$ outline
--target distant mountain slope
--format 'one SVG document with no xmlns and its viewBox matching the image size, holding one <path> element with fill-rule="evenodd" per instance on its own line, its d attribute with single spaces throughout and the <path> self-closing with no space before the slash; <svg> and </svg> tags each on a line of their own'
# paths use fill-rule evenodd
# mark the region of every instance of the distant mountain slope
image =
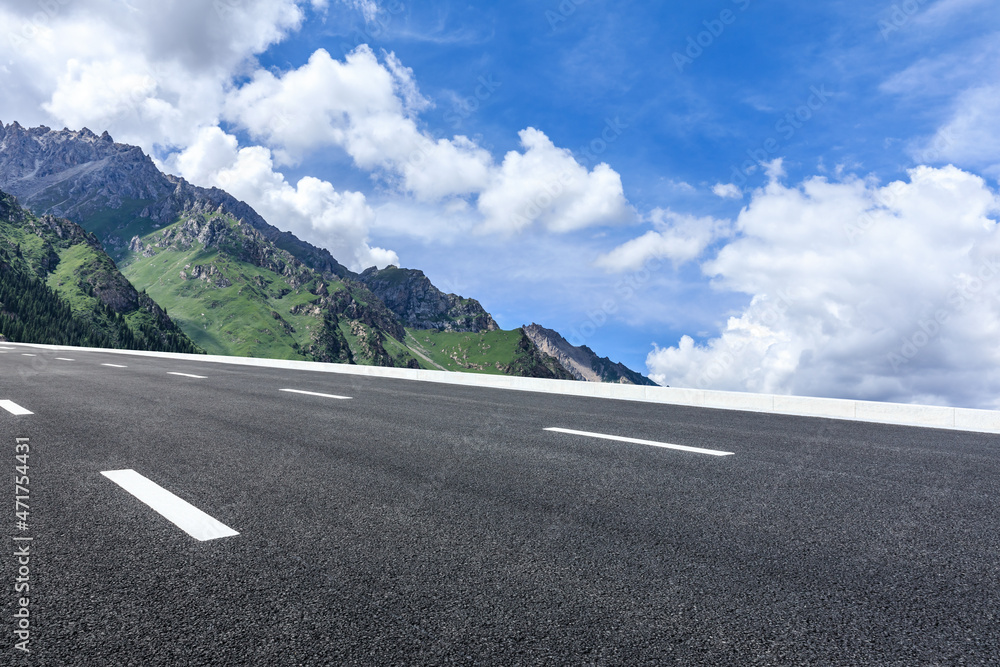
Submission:
<svg viewBox="0 0 1000 667">
<path fill-rule="evenodd" d="M 256 228 L 228 213 L 200 204 L 186 210 L 177 222 L 132 237 L 119 262 L 125 275 L 168 309 L 196 342 L 211 353 L 376 365 L 419 367 L 419 362 L 404 345 L 405 331 L 394 314 L 362 285 L 313 270 L 265 238 Z"/>
<path fill-rule="evenodd" d="M 492 317 L 477 300 L 444 293 L 435 287 L 422 271 L 389 266 L 381 270 L 372 267 L 361 273 L 358 279 L 385 303 L 387 307 L 399 316 L 405 326 L 420 329 L 465 332 L 495 331 L 500 329 Z"/>
<path fill-rule="evenodd" d="M 546 355 L 528 338 L 523 329 L 509 331 L 497 330 L 477 332 L 466 332 L 407 329 L 411 348 L 430 361 L 439 369 L 571 380 L 576 378 L 555 359 Z"/>
<path fill-rule="evenodd" d="M 613 362 L 606 357 L 599 357 L 588 346 L 573 346 L 557 332 L 534 324 L 524 327 L 525 333 L 538 347 L 543 353 L 557 359 L 576 379 L 593 382 L 604 382 L 656 386 L 654 382 L 642 375 L 631 370 L 622 364 Z"/>
<path fill-rule="evenodd" d="M 331 254 L 269 224 L 249 206 L 221 190 L 196 187 L 177 177 L 163 174 L 140 148 L 117 143 L 106 133 L 24 127 L 0 122 L 0 188 L 16 194 L 24 205 L 37 213 L 65 216 L 94 234 L 129 281 L 166 309 L 189 337 L 210 353 L 501 373 L 542 377 L 572 377 L 555 356 L 545 355 L 521 328 L 502 333 L 489 313 L 475 300 L 439 291 L 421 271 L 392 267 L 355 274 L 339 263 Z M 450 340 L 446 359 L 417 342 L 420 331 L 435 334 L 497 334 L 492 340 Z"/>
<path fill-rule="evenodd" d="M 332 257 L 328 251 L 307 243 L 270 225 L 249 206 L 217 188 L 206 189 L 194 186 L 182 179 L 160 172 L 150 158 L 138 147 L 116 143 L 107 132 L 99 136 L 87 129 L 54 131 L 44 126 L 27 129 L 15 122 L 8 125 L 0 124 L 0 189 L 16 196 L 22 205 L 33 211 L 67 218 L 94 232 L 116 260 L 126 247 L 134 221 L 143 226 L 162 226 L 173 223 L 185 211 L 192 208 L 210 208 L 245 221 L 278 247 L 288 252 L 310 268 L 342 277 L 354 275 Z"/>
<path fill-rule="evenodd" d="M 150 297 L 137 291 L 122 275 L 94 237 L 72 222 L 50 216 L 36 217 L 25 212 L 10 195 L 0 192 L 0 333 L 12 341 L 194 353 L 200 350 Z"/>
</svg>

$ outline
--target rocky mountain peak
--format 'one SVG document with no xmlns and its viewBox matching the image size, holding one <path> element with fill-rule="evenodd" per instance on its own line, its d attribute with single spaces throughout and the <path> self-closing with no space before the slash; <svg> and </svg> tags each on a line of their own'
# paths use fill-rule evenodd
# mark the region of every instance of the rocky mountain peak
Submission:
<svg viewBox="0 0 1000 667">
<path fill-rule="evenodd" d="M 619 363 L 612 362 L 608 357 L 600 357 L 586 345 L 574 346 L 556 331 L 534 324 L 523 327 L 526 336 L 545 354 L 555 358 L 578 380 L 594 382 L 605 382 L 654 386 L 655 382 Z"/>
<path fill-rule="evenodd" d="M 343 278 L 355 276 L 325 249 L 316 247 L 270 225 L 247 204 L 216 188 L 207 189 L 195 186 L 181 178 L 160 172 L 151 158 L 138 147 L 116 143 L 106 131 L 99 137 L 89 129 L 54 131 L 44 126 L 26 130 L 15 121 L 9 125 L 0 124 L 0 189 L 15 195 L 23 205 L 37 213 L 51 213 L 85 225 L 95 215 L 106 216 L 108 210 L 123 210 L 131 203 L 140 202 L 143 206 L 136 212 L 156 225 L 169 224 L 187 210 L 222 212 L 247 222 L 280 248 L 286 250 L 310 268 Z M 120 230 L 107 227 L 100 240 L 106 243 Z"/>
<path fill-rule="evenodd" d="M 99 137 L 88 129 L 55 131 L 43 126 L 27 129 L 14 122 L 0 130 L 0 188 L 17 196 L 23 205 L 37 213 L 51 213 L 81 223 L 95 210 L 130 199 L 154 199 L 169 193 L 169 185 L 150 158 L 137 147 L 115 143 L 109 135 Z"/>
<path fill-rule="evenodd" d="M 499 330 L 498 325 L 478 301 L 453 294 L 446 294 L 433 285 L 422 271 L 413 269 L 404 269 L 391 265 L 380 270 L 374 267 L 367 269 L 358 276 L 358 280 L 377 296 L 401 319 L 405 326 L 418 329 L 432 329 L 440 331 L 481 332 Z"/>
</svg>

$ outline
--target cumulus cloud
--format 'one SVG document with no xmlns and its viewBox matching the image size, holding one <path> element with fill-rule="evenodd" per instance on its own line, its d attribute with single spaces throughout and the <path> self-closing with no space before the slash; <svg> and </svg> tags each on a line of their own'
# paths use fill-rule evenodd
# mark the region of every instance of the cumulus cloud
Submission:
<svg viewBox="0 0 1000 667">
<path fill-rule="evenodd" d="M 341 61 L 335 60 L 323 49 L 316 51 L 305 65 L 278 77 L 260 69 L 251 81 L 233 93 L 227 103 L 226 114 L 229 119 L 247 128 L 255 138 L 277 147 L 277 156 L 284 162 L 293 164 L 320 147 L 334 145 L 346 150 L 358 167 L 367 170 L 380 170 L 389 177 L 399 177 L 403 188 L 421 199 L 434 199 L 477 192 L 487 181 L 492 158 L 489 153 L 464 136 L 435 140 L 419 130 L 413 114 L 428 105 L 417 90 L 410 70 L 404 68 L 391 54 L 387 58 L 388 66 L 382 65 L 368 46 L 362 45 Z"/>
<path fill-rule="evenodd" d="M 740 199 L 743 197 L 743 192 L 739 187 L 732 183 L 726 184 L 718 183 L 712 188 L 712 192 L 717 196 L 721 198 Z"/>
<path fill-rule="evenodd" d="M 194 0 L 160 3 L 149 0 L 135 0 L 126 4 L 112 0 L 81 2 L 24 3 L 0 0 L 0 24 L 6 27 L 7 39 L 0 39 L 0 61 L 14 64 L 0 73 L 0 87 L 9 92 L 4 101 L 22 123 L 41 122 L 110 131 L 118 138 L 152 151 L 155 145 L 184 146 L 192 139 L 192 129 L 216 121 L 225 88 L 234 73 L 271 45 L 301 25 L 305 14 L 294 0 L 220 0 L 209 3 Z"/>
<path fill-rule="evenodd" d="M 598 258 L 596 265 L 610 272 L 634 271 L 654 259 L 670 259 L 676 266 L 698 258 L 710 244 L 721 238 L 728 236 L 731 230 L 731 222 L 707 216 L 701 217 L 679 214 L 667 209 L 653 209 L 648 217 L 654 229 L 617 247 L 610 252 Z"/>
<path fill-rule="evenodd" d="M 251 81 L 229 95 L 226 118 L 248 129 L 256 139 L 274 147 L 279 161 L 294 163 L 323 146 L 336 145 L 344 150 L 359 168 L 377 172 L 420 201 L 435 201 L 455 197 L 478 197 L 477 208 L 483 217 L 482 230 L 496 232 L 519 231 L 536 224 L 552 231 L 566 232 L 601 224 L 614 224 L 631 219 L 634 214 L 624 195 L 620 175 L 604 163 L 589 171 L 568 150 L 556 147 L 542 131 L 530 127 L 519 133 L 524 152 L 510 151 L 498 166 L 490 153 L 467 137 L 433 138 L 419 128 L 415 116 L 429 105 L 417 89 L 411 72 L 392 54 L 386 54 L 384 65 L 368 46 L 362 45 L 340 62 L 318 49 L 304 66 L 279 76 L 259 70 Z"/>
<path fill-rule="evenodd" d="M 646 361 L 654 380 L 669 385 L 761 392 L 1000 407 L 1000 380 L 1000 228 L 996 223 L 1000 199 L 980 177 L 955 168 L 916 167 L 907 180 L 882 186 L 854 178 L 835 183 L 816 177 L 790 188 L 775 181 L 757 191 L 735 222 L 739 235 L 702 267 L 717 287 L 751 295 L 749 306 L 729 319 L 718 336 L 700 344 L 685 335 L 675 347 L 655 348 Z"/>
<path fill-rule="evenodd" d="M 522 150 L 509 152 L 499 164 L 491 153 L 467 136 L 437 137 L 421 127 L 419 115 L 433 105 L 420 92 L 413 73 L 394 53 L 376 54 L 364 44 L 339 61 L 320 48 L 302 65 L 283 72 L 262 69 L 255 57 L 301 27 L 310 9 L 323 11 L 326 0 L 177 0 L 173 2 L 98 0 L 38 5 L 0 0 L 0 25 L 11 26 L 12 38 L 0 43 L 0 89 L 7 91 L 4 108 L 22 123 L 109 130 L 116 140 L 138 145 L 196 183 L 224 185 L 252 205 L 273 224 L 327 247 L 346 264 L 383 263 L 394 254 L 367 245 L 373 214 L 361 194 L 338 192 L 331 184 L 304 179 L 292 186 L 277 168 L 299 165 L 317 150 L 342 149 L 359 170 L 370 173 L 414 210 L 439 208 L 443 218 L 459 216 L 484 231 L 510 233 L 534 226 L 557 233 L 632 220 L 636 215 L 624 197 L 620 175 L 604 163 L 590 170 L 534 127 L 521 131 Z M 368 0 L 340 0 L 376 21 L 379 5 Z M 221 128 L 245 132 L 256 145 L 239 146 Z"/>
<path fill-rule="evenodd" d="M 620 175 L 603 162 L 589 171 L 574 158 L 570 151 L 556 147 L 544 133 L 534 128 L 528 128 L 519 133 L 524 152 L 511 151 L 506 155 L 500 168 L 493 173 L 488 186 L 479 196 L 478 207 L 484 217 L 483 230 L 506 232 L 519 231 L 536 224 L 551 231 L 566 232 L 601 224 L 612 224 L 630 221 L 635 215 L 624 194 Z"/>
<path fill-rule="evenodd" d="M 383 267 L 389 264 L 399 264 L 398 256 L 392 251 L 369 246 L 367 234 L 376 217 L 363 194 L 355 192 L 339 192 L 329 183 L 313 177 L 302 177 L 294 187 L 286 181 L 283 175 L 274 170 L 273 160 L 269 150 L 259 146 L 239 148 L 236 138 L 215 127 L 201 129 L 197 140 L 191 147 L 172 157 L 168 166 L 192 182 L 206 187 L 217 186 L 249 204 L 269 221 L 307 241 L 329 249 L 336 258 L 353 270 L 358 271 L 373 265 Z"/>
</svg>

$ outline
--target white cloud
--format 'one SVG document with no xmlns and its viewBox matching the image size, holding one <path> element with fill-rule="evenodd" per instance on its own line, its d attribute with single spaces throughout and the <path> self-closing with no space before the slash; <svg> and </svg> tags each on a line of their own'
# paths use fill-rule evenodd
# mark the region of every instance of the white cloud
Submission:
<svg viewBox="0 0 1000 667">
<path fill-rule="evenodd" d="M 394 53 L 386 53 L 385 58 L 386 67 L 392 74 L 397 94 L 404 101 L 404 108 L 409 116 L 433 107 L 432 102 L 421 95 L 415 80 L 413 70 L 404 66 Z"/>
<path fill-rule="evenodd" d="M 665 178 L 661 180 L 662 187 L 665 189 L 674 191 L 683 194 L 693 194 L 697 192 L 697 188 L 693 186 L 685 181 L 677 181 L 677 180 Z"/>
<path fill-rule="evenodd" d="M 634 219 L 635 213 L 625 198 L 620 175 L 603 162 L 589 171 L 574 158 L 570 151 L 556 147 L 544 133 L 529 127 L 519 133 L 524 152 L 511 151 L 506 155 L 500 168 L 493 173 L 490 183 L 480 195 L 477 207 L 484 217 L 483 230 L 497 232 L 512 232 L 522 230 L 537 224 L 551 231 L 566 232 L 593 226 L 622 223 Z"/>
<path fill-rule="evenodd" d="M 717 183 L 712 189 L 713 193 L 720 198 L 739 199 L 743 198 L 743 192 L 739 187 L 732 183 L 727 184 Z"/>
<path fill-rule="evenodd" d="M 127 65 L 119 60 L 88 62 L 71 59 L 66 63 L 66 70 L 58 77 L 56 88 L 50 101 L 43 105 L 47 111 L 70 127 L 79 128 L 96 121 L 102 125 L 139 105 L 143 105 L 153 98 L 158 87 L 157 81 L 140 66 L 136 67 L 134 62 Z"/>
<path fill-rule="evenodd" d="M 134 0 L 127 4 L 111 0 L 80 2 L 25 3 L 0 0 L 0 24 L 8 30 L 0 43 L 0 60 L 14 65 L 0 75 L 0 88 L 6 91 L 5 106 L 23 124 L 43 123 L 112 131 L 117 139 L 137 144 L 150 152 L 155 145 L 184 146 L 192 139 L 192 128 L 215 123 L 225 87 L 236 71 L 252 62 L 252 58 L 300 26 L 305 14 L 294 0 L 218 0 L 209 3 L 191 0 L 162 3 L 151 0 Z"/>
<path fill-rule="evenodd" d="M 332 185 L 303 179 L 292 186 L 275 168 L 299 164 L 313 153 L 336 147 L 347 153 L 357 168 L 376 177 L 408 208 L 425 212 L 410 218 L 416 224 L 432 218 L 435 207 L 445 218 L 486 231 L 507 233 L 533 227 L 559 233 L 634 220 L 636 215 L 624 196 L 620 175 L 604 163 L 589 170 L 537 128 L 521 131 L 522 150 L 509 152 L 501 162 L 468 136 L 436 137 L 422 127 L 418 116 L 433 105 L 420 92 L 413 73 L 392 52 L 378 56 L 364 44 L 339 61 L 320 48 L 303 65 L 284 72 L 261 69 L 255 57 L 300 28 L 309 9 L 323 11 L 325 0 L 177 0 L 166 4 L 147 0 L 94 0 L 46 5 L 40 15 L 33 4 L 0 0 L 0 25 L 11 26 L 17 40 L 0 40 L 0 82 L 7 120 L 111 132 L 117 141 L 136 144 L 195 182 L 214 185 L 231 178 L 230 188 L 274 224 L 325 246 L 348 265 L 383 259 L 390 256 L 367 245 L 374 214 L 358 193 L 337 192 Z M 369 0 L 342 0 L 373 20 L 378 18 L 378 4 Z M 260 145 L 233 145 L 221 128 L 225 122 Z"/>
<path fill-rule="evenodd" d="M 751 202 L 736 221 L 740 235 L 703 266 L 717 287 L 753 295 L 750 305 L 729 320 L 718 336 L 701 345 L 684 336 L 677 347 L 656 348 L 646 360 L 654 380 L 670 385 L 763 392 L 1000 407 L 1000 381 L 1000 227 L 995 222 L 1000 200 L 981 178 L 958 169 L 920 167 L 910 171 L 910 179 L 881 187 L 855 178 L 835 183 L 814 177 L 791 189 L 774 181 L 754 193 Z"/>
<path fill-rule="evenodd" d="M 669 259 L 677 265 L 699 258 L 711 243 L 730 234 L 731 222 L 717 219 L 708 216 L 700 217 L 679 214 L 667 209 L 654 209 L 648 217 L 654 229 L 617 247 L 597 260 L 596 265 L 610 272 L 620 272 L 637 270 L 651 260 Z"/>
<path fill-rule="evenodd" d="M 949 119 L 934 136 L 918 146 L 913 156 L 921 161 L 936 163 L 949 162 L 962 166 L 983 169 L 1000 174 L 1000 85 L 986 85 L 966 91 L 958 96 Z"/>
<path fill-rule="evenodd" d="M 778 157 L 771 161 L 763 163 L 765 174 L 770 182 L 774 182 L 783 178 L 786 174 L 784 166 L 784 158 Z"/>
<path fill-rule="evenodd" d="M 403 67 L 391 54 L 387 56 L 388 66 L 382 66 L 369 47 L 364 45 L 351 52 L 343 62 L 335 60 L 324 50 L 317 50 L 306 64 L 279 77 L 262 70 L 257 72 L 252 81 L 233 93 L 227 104 L 227 117 L 247 128 L 254 137 L 278 148 L 276 154 L 284 163 L 295 163 L 311 152 L 332 144 L 343 148 L 361 169 L 382 171 L 389 178 L 400 178 L 402 187 L 420 199 L 434 199 L 477 192 L 486 184 L 492 157 L 464 136 L 435 140 L 419 130 L 412 114 L 428 106 L 414 85 L 411 71 Z"/>
<path fill-rule="evenodd" d="M 306 65 L 279 76 L 260 70 L 251 81 L 229 96 L 226 117 L 248 129 L 255 138 L 277 148 L 276 156 L 285 163 L 296 163 L 310 152 L 331 144 L 343 149 L 360 169 L 375 171 L 420 201 L 431 202 L 454 197 L 478 197 L 477 208 L 484 218 L 482 230 L 497 232 L 519 231 L 537 223 L 550 230 L 565 232 L 596 225 L 613 224 L 631 219 L 634 215 L 624 196 L 620 176 L 605 163 L 589 171 L 566 150 L 556 147 L 543 132 L 531 127 L 519 133 L 524 152 L 510 151 L 498 167 L 490 153 L 465 136 L 435 139 L 418 128 L 415 115 L 429 105 L 417 89 L 411 72 L 392 54 L 386 54 L 384 66 L 368 46 L 360 46 L 342 61 L 335 60 L 323 49 L 314 53 Z"/>
<path fill-rule="evenodd" d="M 363 194 L 355 192 L 338 192 L 330 183 L 311 177 L 302 178 L 294 187 L 286 181 L 283 175 L 275 171 L 270 150 L 256 146 L 239 149 L 236 138 L 215 127 L 201 129 L 195 144 L 174 156 L 168 166 L 193 183 L 207 187 L 214 186 L 221 188 L 250 205 L 267 220 L 304 240 L 329 249 L 335 258 L 357 272 L 375 264 L 380 267 L 399 263 L 399 257 L 391 251 L 368 245 L 368 232 L 376 217 Z"/>
</svg>

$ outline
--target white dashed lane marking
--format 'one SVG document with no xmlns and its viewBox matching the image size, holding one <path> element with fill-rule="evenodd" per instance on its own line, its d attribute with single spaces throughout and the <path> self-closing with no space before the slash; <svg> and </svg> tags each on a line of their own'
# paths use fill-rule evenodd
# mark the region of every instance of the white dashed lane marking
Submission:
<svg viewBox="0 0 1000 667">
<path fill-rule="evenodd" d="M 104 366 L 116 368 L 127 368 L 127 366 L 123 365 L 114 364 L 108 363 L 103 363 L 100 365 Z"/>
<path fill-rule="evenodd" d="M 184 373 L 176 372 L 169 372 L 168 374 L 176 376 L 198 379 L 207 379 L 207 376 L 204 376 Z"/>
<path fill-rule="evenodd" d="M 342 400 L 350 400 L 352 397 L 328 394 L 292 389 L 280 389 L 280 391 L 285 392 L 300 394 L 319 397 Z"/>
<path fill-rule="evenodd" d="M 32 415 L 34 413 L 9 400 L 0 400 L 0 408 L 1 408 L 14 415 L 20 416 L 25 415 Z"/>
<path fill-rule="evenodd" d="M 103 471 L 101 474 L 110 479 L 195 539 L 202 541 L 239 535 L 239 533 L 159 485 L 133 470 Z"/>
<path fill-rule="evenodd" d="M 689 452 L 717 456 L 733 456 L 734 452 L 728 452 L 673 444 L 604 434 L 602 434 L 559 428 L 546 428 L 543 430 L 554 432 L 617 441 Z"/>
</svg>

